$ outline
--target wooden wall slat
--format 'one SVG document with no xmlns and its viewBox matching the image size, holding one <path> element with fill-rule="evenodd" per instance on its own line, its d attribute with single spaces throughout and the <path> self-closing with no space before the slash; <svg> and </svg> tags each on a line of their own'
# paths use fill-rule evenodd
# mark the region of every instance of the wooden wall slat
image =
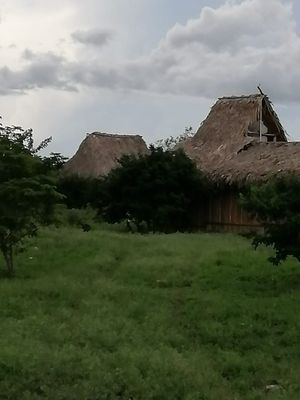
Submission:
<svg viewBox="0 0 300 400">
<path fill-rule="evenodd" d="M 208 209 L 206 213 L 207 217 L 207 226 L 219 226 L 220 230 L 231 230 L 230 227 L 234 227 L 234 230 L 237 231 L 239 226 L 244 227 L 254 227 L 252 228 L 260 227 L 259 223 L 254 219 L 246 212 L 242 209 L 238 202 L 238 194 L 233 191 L 231 192 L 223 193 L 211 200 L 208 205 Z"/>
</svg>

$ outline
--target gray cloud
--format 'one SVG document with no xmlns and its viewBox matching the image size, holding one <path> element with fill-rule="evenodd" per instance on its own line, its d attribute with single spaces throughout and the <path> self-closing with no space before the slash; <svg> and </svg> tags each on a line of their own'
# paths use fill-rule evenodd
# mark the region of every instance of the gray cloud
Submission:
<svg viewBox="0 0 300 400">
<path fill-rule="evenodd" d="M 88 30 L 80 30 L 73 32 L 71 36 L 72 36 L 73 40 L 80 43 L 85 45 L 89 45 L 99 47 L 101 47 L 107 44 L 113 37 L 113 32 L 109 30 L 101 29 L 92 29 Z"/>
<path fill-rule="evenodd" d="M 27 49 L 23 54 L 23 58 L 27 60 L 29 63 L 19 70 L 13 70 L 6 66 L 0 68 L 0 80 L 1 94 L 22 94 L 27 91 L 32 89 L 49 87 L 64 90 L 72 91 L 76 90 L 68 75 L 68 68 L 69 63 L 64 60 L 64 58 L 50 52 L 38 54 Z"/>
<path fill-rule="evenodd" d="M 124 62 L 115 67 L 96 63 L 92 65 L 81 68 L 80 64 L 74 65 L 77 81 L 89 86 L 119 88 L 207 97 L 214 97 L 225 94 L 255 92 L 258 82 L 277 100 L 293 100 L 300 101 L 300 72 L 298 68 L 300 55 L 300 39 L 297 34 L 290 4 L 283 0 L 268 0 L 268 2 L 259 0 L 245 0 L 241 2 L 229 1 L 218 9 L 204 8 L 198 19 L 188 21 L 186 25 L 175 25 L 150 55 L 136 60 Z"/>
<path fill-rule="evenodd" d="M 0 69 L 0 85 L 2 92 L 24 91 L 36 88 L 51 87 L 64 90 L 73 90 L 82 86 L 97 88 L 124 89 L 206 97 L 210 98 L 225 94 L 238 94 L 255 91 L 258 83 L 277 101 L 285 100 L 300 101 L 300 71 L 298 67 L 300 60 L 300 38 L 297 34 L 290 3 L 285 0 L 245 0 L 237 2 L 229 1 L 218 9 L 204 8 L 198 19 L 190 20 L 184 25 L 175 25 L 161 41 L 155 50 L 147 56 L 138 59 L 111 64 L 109 59 L 101 58 L 96 54 L 92 62 L 81 59 L 70 61 L 52 53 L 36 54 L 27 49 L 23 54 L 28 64 L 20 71 L 13 71 L 7 67 Z M 110 38 L 111 32 L 101 30 L 75 31 L 71 37 L 79 42 L 96 46 L 103 46 Z"/>
</svg>

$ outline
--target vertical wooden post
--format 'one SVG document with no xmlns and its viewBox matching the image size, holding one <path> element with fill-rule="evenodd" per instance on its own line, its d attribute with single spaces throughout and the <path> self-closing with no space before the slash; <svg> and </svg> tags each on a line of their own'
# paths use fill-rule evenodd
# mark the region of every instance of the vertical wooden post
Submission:
<svg viewBox="0 0 300 400">
<path fill-rule="evenodd" d="M 261 127 L 262 121 L 262 105 L 263 97 L 261 97 L 259 104 L 259 131 L 260 143 L 262 140 L 262 131 Z"/>
</svg>

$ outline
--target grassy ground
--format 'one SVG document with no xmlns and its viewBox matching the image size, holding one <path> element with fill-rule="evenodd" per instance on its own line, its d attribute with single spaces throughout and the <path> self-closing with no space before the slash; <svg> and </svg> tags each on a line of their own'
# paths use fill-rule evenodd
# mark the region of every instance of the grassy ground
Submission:
<svg viewBox="0 0 300 400">
<path fill-rule="evenodd" d="M 300 266 L 291 259 L 278 269 L 268 264 L 266 250 L 254 252 L 246 239 L 227 235 L 194 234 L 159 235 L 141 236 L 105 231 L 82 232 L 78 230 L 62 229 L 44 231 L 25 253 L 18 257 L 18 276 L 14 281 L 0 279 L 0 399 L 100 400 L 105 399 L 197 400 L 300 399 Z M 266 386 L 274 383 L 276 390 L 267 391 Z"/>
</svg>

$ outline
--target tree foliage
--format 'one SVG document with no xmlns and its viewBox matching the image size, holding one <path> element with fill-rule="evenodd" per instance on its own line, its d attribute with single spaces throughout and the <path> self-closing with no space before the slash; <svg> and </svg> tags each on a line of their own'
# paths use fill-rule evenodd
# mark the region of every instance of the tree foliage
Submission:
<svg viewBox="0 0 300 400">
<path fill-rule="evenodd" d="M 133 221 L 139 230 L 144 224 L 147 230 L 164 232 L 181 231 L 193 228 L 196 210 L 205 200 L 205 191 L 206 182 L 194 163 L 180 150 L 175 151 L 165 150 L 151 146 L 149 154 L 138 156 L 125 156 L 120 159 L 120 166 L 111 171 L 103 183 L 102 206 L 101 211 L 105 220 L 112 223 L 128 220 Z"/>
<path fill-rule="evenodd" d="M 186 127 L 184 133 L 183 133 L 176 137 L 172 136 L 169 137 L 165 139 L 161 139 L 156 142 L 155 145 L 156 147 L 160 147 L 164 149 L 165 150 L 174 150 L 178 144 L 189 138 L 193 137 L 195 134 L 192 127 L 190 126 L 191 127 Z"/>
<path fill-rule="evenodd" d="M 20 127 L 15 126 L 11 127 L 4 127 L 0 124 L 0 249 L 4 257 L 9 275 L 14 275 L 13 255 L 14 250 L 22 241 L 26 237 L 34 235 L 37 230 L 38 223 L 44 222 L 48 222 L 51 214 L 54 203 L 61 198 L 54 185 L 53 162 L 52 158 L 38 156 L 38 152 L 47 146 L 50 141 L 50 138 L 42 142 L 39 146 L 35 148 L 33 140 L 32 130 L 24 130 Z"/>
<path fill-rule="evenodd" d="M 102 188 L 102 179 L 83 177 L 76 175 L 67 175 L 69 176 L 62 175 L 58 181 L 58 189 L 65 197 L 64 201 L 67 207 L 71 209 L 73 208 L 80 209 L 89 206 L 97 208 L 101 198 Z"/>
<path fill-rule="evenodd" d="M 49 171 L 57 172 L 61 170 L 67 159 L 68 158 L 64 156 L 60 153 L 53 153 L 52 151 L 48 157 L 44 157 L 42 158 L 46 172 L 51 172 Z"/>
<path fill-rule="evenodd" d="M 276 266 L 290 255 L 295 257 L 300 262 L 300 177 L 292 174 L 281 177 L 274 178 L 264 184 L 251 186 L 242 196 L 242 206 L 260 220 L 264 227 L 264 233 L 255 236 L 254 241 L 255 246 L 262 244 L 273 247 L 275 251 L 275 256 L 270 259 Z"/>
</svg>

